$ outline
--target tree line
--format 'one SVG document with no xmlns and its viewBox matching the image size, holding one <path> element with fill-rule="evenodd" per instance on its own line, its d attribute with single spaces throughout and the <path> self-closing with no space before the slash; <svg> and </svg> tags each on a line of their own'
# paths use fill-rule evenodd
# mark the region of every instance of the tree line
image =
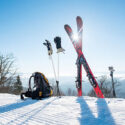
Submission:
<svg viewBox="0 0 125 125">
<path fill-rule="evenodd" d="M 109 98 L 116 98 L 117 97 L 116 90 L 120 86 L 120 82 L 119 81 L 115 79 L 115 80 L 113 84 L 114 84 L 113 86 L 111 81 L 111 80 L 106 77 L 108 76 L 102 76 L 98 79 L 98 83 L 101 90 L 104 95 L 104 97 Z M 77 96 L 77 90 L 73 90 L 72 88 L 68 88 L 67 91 L 64 92 L 60 89 L 62 95 L 65 96 Z M 92 88 L 87 94 L 83 93 L 81 94 L 84 95 L 94 97 L 96 97 L 96 95 L 93 89 L 93 86 Z M 56 86 L 52 85 L 53 86 L 55 95 L 56 95 Z M 115 94 L 114 96 L 114 92 L 115 90 Z M 113 88 L 114 86 L 114 90 Z"/>
<path fill-rule="evenodd" d="M 17 70 L 15 67 L 15 59 L 13 55 L 12 54 L 4 55 L 0 54 L 0 92 L 3 93 L 19 94 L 22 90 L 23 88 L 21 80 L 19 74 L 18 76 L 16 72 Z"/>
</svg>

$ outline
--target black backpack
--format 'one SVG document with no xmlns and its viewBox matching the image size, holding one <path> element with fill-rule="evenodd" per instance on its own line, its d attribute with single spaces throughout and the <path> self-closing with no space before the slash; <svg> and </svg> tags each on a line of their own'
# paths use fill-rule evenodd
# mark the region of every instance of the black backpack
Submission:
<svg viewBox="0 0 125 125">
<path fill-rule="evenodd" d="M 29 87 L 27 91 L 23 93 L 21 93 L 21 99 L 24 99 L 24 95 L 27 97 L 31 97 L 33 99 L 39 99 L 52 96 L 53 94 L 53 90 L 51 86 L 49 84 L 48 80 L 43 73 L 37 72 L 33 73 L 33 74 L 29 79 Z M 31 81 L 33 78 L 33 82 L 34 86 L 32 88 L 31 85 Z"/>
</svg>

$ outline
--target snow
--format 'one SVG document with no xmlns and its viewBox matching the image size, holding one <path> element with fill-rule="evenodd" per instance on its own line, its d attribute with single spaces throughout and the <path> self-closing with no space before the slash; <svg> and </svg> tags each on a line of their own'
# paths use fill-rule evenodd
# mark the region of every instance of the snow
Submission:
<svg viewBox="0 0 125 125">
<path fill-rule="evenodd" d="M 85 97 L 77 97 L 69 96 L 71 97 L 65 96 L 60 98 L 56 97 L 52 97 L 41 100 L 34 100 L 28 99 L 24 101 L 20 100 L 20 97 L 15 95 L 7 94 L 0 94 L 0 125 L 81 125 L 124 125 L 125 123 L 125 99 L 119 99 L 121 98 L 113 99 L 98 99 L 98 98 L 83 96 Z"/>
</svg>

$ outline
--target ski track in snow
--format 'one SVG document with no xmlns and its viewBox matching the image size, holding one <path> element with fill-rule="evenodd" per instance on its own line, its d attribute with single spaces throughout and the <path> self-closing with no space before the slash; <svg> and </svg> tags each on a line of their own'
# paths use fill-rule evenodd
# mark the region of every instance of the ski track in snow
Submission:
<svg viewBox="0 0 125 125">
<path fill-rule="evenodd" d="M 92 97 L 86 97 L 88 96 L 82 97 L 60 97 L 62 98 L 54 97 L 48 98 L 41 100 L 34 100 L 28 99 L 24 101 L 20 100 L 19 96 L 8 94 L 0 94 L 0 125 L 125 125 L 125 99 L 100 99 Z"/>
</svg>

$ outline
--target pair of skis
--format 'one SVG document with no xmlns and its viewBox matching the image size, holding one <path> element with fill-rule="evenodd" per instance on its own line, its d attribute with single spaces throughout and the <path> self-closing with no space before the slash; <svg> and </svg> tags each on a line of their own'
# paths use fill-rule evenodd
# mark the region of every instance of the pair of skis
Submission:
<svg viewBox="0 0 125 125">
<path fill-rule="evenodd" d="M 76 61 L 77 67 L 77 75 L 76 86 L 78 90 L 78 96 L 82 96 L 82 64 L 86 72 L 88 78 L 91 84 L 92 85 L 95 92 L 97 96 L 97 97 L 102 98 L 104 98 L 102 91 L 101 91 L 97 82 L 87 62 L 83 54 L 82 49 L 82 37 L 83 27 L 83 23 L 81 17 L 77 16 L 76 20 L 77 24 L 77 34 L 78 32 L 77 36 L 78 35 L 77 39 L 76 39 L 70 26 L 66 24 L 64 27 L 74 47 L 78 55 L 77 62 Z"/>
</svg>

